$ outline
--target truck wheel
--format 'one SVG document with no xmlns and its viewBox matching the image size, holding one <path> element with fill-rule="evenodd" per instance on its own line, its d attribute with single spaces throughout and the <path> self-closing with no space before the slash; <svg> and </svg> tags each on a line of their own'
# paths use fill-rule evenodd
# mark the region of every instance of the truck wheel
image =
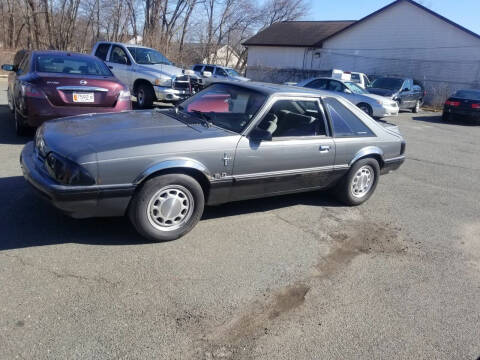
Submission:
<svg viewBox="0 0 480 360">
<path fill-rule="evenodd" d="M 137 86 L 137 87 L 135 92 L 137 100 L 137 106 L 142 109 L 150 108 L 152 107 L 155 95 L 152 86 L 147 84 L 142 83 Z"/>
<path fill-rule="evenodd" d="M 363 111 L 368 115 L 371 117 L 372 117 L 373 113 L 372 107 L 368 104 L 364 103 L 361 103 L 357 105 L 359 109 L 360 108 Z"/>
<path fill-rule="evenodd" d="M 337 185 L 335 191 L 338 199 L 346 205 L 354 206 L 359 205 L 366 201 L 374 192 L 377 185 L 380 173 L 379 163 L 374 158 L 365 158 L 359 160 L 351 167 L 349 171 Z"/>
<path fill-rule="evenodd" d="M 412 108 L 412 112 L 414 113 L 418 113 L 420 109 L 420 100 L 417 100 L 414 107 Z"/>
<path fill-rule="evenodd" d="M 176 239 L 186 234 L 197 224 L 201 217 L 204 209 L 204 194 L 202 188 L 198 182 L 190 176 L 183 174 L 166 174 L 148 180 L 133 197 L 129 210 L 129 216 L 132 223 L 138 232 L 144 237 L 154 241 L 167 241 Z"/>
<path fill-rule="evenodd" d="M 15 131 L 17 136 L 24 136 L 26 135 L 28 131 L 28 127 L 24 124 L 24 121 L 22 117 L 15 108 L 14 111 L 14 116 L 13 114 L 15 126 Z"/>
</svg>

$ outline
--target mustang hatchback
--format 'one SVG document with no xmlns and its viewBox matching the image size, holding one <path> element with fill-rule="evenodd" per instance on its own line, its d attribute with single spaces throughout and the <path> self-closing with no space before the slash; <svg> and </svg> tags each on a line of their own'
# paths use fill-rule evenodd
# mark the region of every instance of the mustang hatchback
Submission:
<svg viewBox="0 0 480 360">
<path fill-rule="evenodd" d="M 50 119 L 82 114 L 104 112 L 116 112 L 131 109 L 131 102 L 129 90 L 115 77 L 104 63 L 95 57 L 88 55 L 55 51 L 26 51 L 18 65 L 3 65 L 2 69 L 10 71 L 7 91 L 9 107 L 14 114 L 16 133 L 21 136 L 29 127 L 37 127 L 45 121 Z"/>
<path fill-rule="evenodd" d="M 296 87 L 251 82 L 241 83 L 215 83 L 172 109 L 79 116 L 47 122 L 37 130 L 35 141 L 25 145 L 20 159 L 25 179 L 57 208 L 76 218 L 128 215 L 135 228 L 145 237 L 158 241 L 175 239 L 189 232 L 200 219 L 205 205 L 326 188 L 331 188 L 346 205 L 358 205 L 367 200 L 375 190 L 381 174 L 398 168 L 404 160 L 405 142 L 396 126 L 377 122 L 351 103 L 331 93 Z"/>
</svg>

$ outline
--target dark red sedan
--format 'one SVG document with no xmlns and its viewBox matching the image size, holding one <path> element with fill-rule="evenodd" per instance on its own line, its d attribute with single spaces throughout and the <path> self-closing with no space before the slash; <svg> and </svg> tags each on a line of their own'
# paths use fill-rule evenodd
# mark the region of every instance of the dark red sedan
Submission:
<svg viewBox="0 0 480 360">
<path fill-rule="evenodd" d="M 2 65 L 2 70 L 11 71 L 8 81 L 8 100 L 10 108 L 14 114 L 17 135 L 23 135 L 27 129 L 37 127 L 47 120 L 57 118 L 90 113 L 115 112 L 132 109 L 129 89 L 119 81 L 102 61 L 93 56 L 81 54 L 55 51 L 26 51 L 17 65 Z"/>
</svg>

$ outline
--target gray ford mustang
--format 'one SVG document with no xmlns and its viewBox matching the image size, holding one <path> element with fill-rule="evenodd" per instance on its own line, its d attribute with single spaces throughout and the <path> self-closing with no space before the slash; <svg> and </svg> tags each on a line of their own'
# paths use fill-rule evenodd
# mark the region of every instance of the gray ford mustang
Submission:
<svg viewBox="0 0 480 360">
<path fill-rule="evenodd" d="M 175 239 L 189 232 L 200 219 L 205 205 L 325 188 L 331 188 L 346 205 L 358 205 L 367 200 L 375 190 L 380 175 L 398 168 L 404 161 L 405 142 L 395 125 L 377 122 L 346 100 L 329 93 L 298 87 L 249 82 L 245 83 L 215 83 L 172 109 L 76 116 L 47 122 L 37 130 L 35 141 L 25 145 L 20 160 L 25 179 L 57 208 L 75 218 L 128 215 L 138 232 L 147 238 L 159 241 Z"/>
</svg>

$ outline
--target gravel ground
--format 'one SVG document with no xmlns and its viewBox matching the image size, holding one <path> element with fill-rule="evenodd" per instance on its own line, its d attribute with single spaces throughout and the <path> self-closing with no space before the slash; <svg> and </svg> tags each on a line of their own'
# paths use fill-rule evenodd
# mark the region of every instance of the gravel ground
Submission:
<svg viewBox="0 0 480 360">
<path fill-rule="evenodd" d="M 0 359 L 321 359 L 398 358 L 475 359 L 480 356 L 480 197 L 476 187 L 480 178 L 480 126 L 442 123 L 438 113 L 402 114 L 390 121 L 398 124 L 407 140 L 407 161 L 399 171 L 383 177 L 373 197 L 363 206 L 353 208 L 343 207 L 327 194 L 318 192 L 235 203 L 206 209 L 203 219 L 193 231 L 182 239 L 166 243 L 150 243 L 137 236 L 125 218 L 73 220 L 58 213 L 32 194 L 21 176 L 18 159 L 21 148 L 28 138 L 16 138 L 6 105 L 5 80 L 0 80 L 0 285 Z"/>
</svg>

